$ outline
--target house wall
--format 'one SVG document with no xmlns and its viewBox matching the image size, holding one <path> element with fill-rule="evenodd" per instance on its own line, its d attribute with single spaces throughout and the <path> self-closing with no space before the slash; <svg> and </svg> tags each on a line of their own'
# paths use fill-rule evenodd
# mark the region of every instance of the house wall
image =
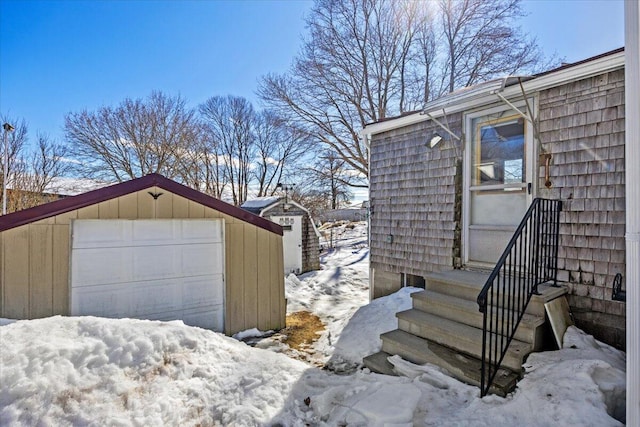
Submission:
<svg viewBox="0 0 640 427">
<path fill-rule="evenodd" d="M 456 204 L 456 186 L 459 181 L 460 168 L 456 166 L 462 154 L 458 143 L 454 141 L 443 141 L 434 149 L 428 149 L 425 144 L 434 131 L 444 132 L 429 121 L 374 135 L 373 134 L 370 153 L 370 203 L 371 209 L 370 262 L 373 299 L 391 293 L 399 289 L 407 275 L 424 276 L 430 272 L 453 268 L 455 259 L 459 257 L 460 239 L 459 226 L 459 198 Z M 454 134 L 461 135 L 462 114 L 454 114 L 447 117 L 447 121 Z"/>
<path fill-rule="evenodd" d="M 72 219 L 168 219 L 225 218 L 226 271 L 225 278 L 226 287 L 225 332 L 229 334 L 255 327 L 261 330 L 279 329 L 285 326 L 285 309 L 282 237 L 263 229 L 159 188 L 153 187 L 29 224 L 0 232 L 0 317 L 20 319 L 40 318 L 55 315 L 70 315 L 69 275 L 70 223 Z M 149 192 L 164 193 L 155 201 Z"/>
<path fill-rule="evenodd" d="M 543 164 L 539 167 L 538 192 L 539 197 L 560 199 L 564 202 L 561 217 L 559 256 L 559 279 L 570 287 L 569 300 L 577 325 L 602 340 L 621 348 L 625 348 L 625 303 L 611 300 L 613 280 L 617 273 L 625 274 L 625 145 L 624 70 L 618 70 L 567 84 L 539 93 L 539 108 L 540 151 L 552 155 L 550 171 L 551 188 L 544 187 L 545 173 Z"/>
<path fill-rule="evenodd" d="M 268 210 L 264 215 L 268 217 L 275 216 L 285 216 L 289 215 L 302 216 L 302 268 L 301 273 L 320 269 L 319 252 L 319 239 L 315 232 L 308 212 L 293 205 L 289 209 L 285 210 L 282 203 Z"/>
</svg>

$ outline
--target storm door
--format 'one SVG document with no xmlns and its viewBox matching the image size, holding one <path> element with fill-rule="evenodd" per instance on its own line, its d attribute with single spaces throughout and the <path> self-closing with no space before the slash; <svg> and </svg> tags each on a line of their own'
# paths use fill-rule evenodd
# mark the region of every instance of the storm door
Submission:
<svg viewBox="0 0 640 427">
<path fill-rule="evenodd" d="M 512 110 L 497 110 L 467 116 L 467 142 L 465 176 L 465 193 L 464 197 L 465 215 L 464 252 L 466 265 L 492 266 L 497 261 L 524 215 L 532 199 L 533 153 L 533 141 L 530 123 Z"/>
</svg>

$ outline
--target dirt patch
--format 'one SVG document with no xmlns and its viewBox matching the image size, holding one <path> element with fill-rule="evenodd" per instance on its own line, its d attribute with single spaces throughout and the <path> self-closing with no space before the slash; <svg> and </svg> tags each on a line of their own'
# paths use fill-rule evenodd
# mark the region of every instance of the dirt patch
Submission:
<svg viewBox="0 0 640 427">
<path fill-rule="evenodd" d="M 297 350 L 301 350 L 310 345 L 318 339 L 319 334 L 326 329 L 319 317 L 307 311 L 300 311 L 286 315 L 286 328 L 281 332 L 287 336 L 284 342 L 290 347 Z"/>
</svg>

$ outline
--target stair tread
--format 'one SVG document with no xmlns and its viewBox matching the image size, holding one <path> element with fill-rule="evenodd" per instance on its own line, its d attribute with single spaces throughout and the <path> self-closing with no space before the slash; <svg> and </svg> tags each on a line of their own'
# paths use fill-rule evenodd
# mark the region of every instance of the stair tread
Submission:
<svg viewBox="0 0 640 427">
<path fill-rule="evenodd" d="M 450 375 L 464 382 L 474 385 L 479 386 L 481 378 L 481 361 L 477 358 L 459 353 L 454 350 L 427 339 L 421 338 L 404 331 L 398 329 L 382 334 L 383 339 L 408 344 L 413 351 L 400 356 L 407 360 L 417 364 L 431 363 L 448 371 Z M 509 369 L 501 368 L 492 386 L 491 392 L 504 396 L 514 389 L 519 375 Z M 388 353 L 383 351 L 376 354 L 376 357 L 388 357 Z"/>
<path fill-rule="evenodd" d="M 424 290 L 424 291 L 412 293 L 411 296 L 414 299 L 420 299 L 427 302 L 432 301 L 452 307 L 462 309 L 466 311 L 471 312 L 479 316 L 483 316 L 479 310 L 476 302 L 470 300 L 436 292 L 437 291 Z M 545 323 L 545 318 L 541 316 L 537 316 L 525 313 L 521 320 L 521 324 L 527 327 L 534 328 Z"/>
<path fill-rule="evenodd" d="M 393 370 L 394 366 L 387 360 L 391 355 L 383 351 L 378 352 L 370 355 L 363 358 L 363 365 L 368 368 L 372 371 L 382 374 L 394 376 L 397 376 L 397 373 Z"/>
<path fill-rule="evenodd" d="M 431 328 L 439 330 L 455 336 L 458 341 L 463 341 L 470 345 L 475 349 L 474 354 L 480 354 L 482 345 L 482 330 L 477 328 L 414 309 L 410 309 L 396 314 L 399 319 L 402 319 L 414 324 L 427 325 Z M 532 345 L 527 343 L 514 339 L 510 342 L 509 353 L 523 358 L 532 351 Z M 451 347 L 461 349 L 454 343 L 450 343 Z"/>
<path fill-rule="evenodd" d="M 477 288 L 479 292 L 483 287 L 490 275 L 490 272 L 479 271 L 457 270 L 449 270 L 451 271 L 432 273 L 428 274 L 425 278 L 428 282 L 429 279 L 445 283 L 449 283 L 472 288 Z"/>
</svg>

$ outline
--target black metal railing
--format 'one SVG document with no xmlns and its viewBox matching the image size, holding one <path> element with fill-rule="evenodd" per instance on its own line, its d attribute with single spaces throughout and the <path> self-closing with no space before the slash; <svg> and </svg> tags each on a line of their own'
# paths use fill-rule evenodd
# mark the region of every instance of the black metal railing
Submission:
<svg viewBox="0 0 640 427">
<path fill-rule="evenodd" d="M 538 285 L 550 281 L 557 287 L 557 267 L 560 213 L 562 206 L 562 201 L 535 198 L 477 298 L 479 308 L 483 315 L 483 340 L 482 349 L 481 396 L 485 396 L 488 392 L 503 360 L 532 295 L 538 293 Z"/>
</svg>

